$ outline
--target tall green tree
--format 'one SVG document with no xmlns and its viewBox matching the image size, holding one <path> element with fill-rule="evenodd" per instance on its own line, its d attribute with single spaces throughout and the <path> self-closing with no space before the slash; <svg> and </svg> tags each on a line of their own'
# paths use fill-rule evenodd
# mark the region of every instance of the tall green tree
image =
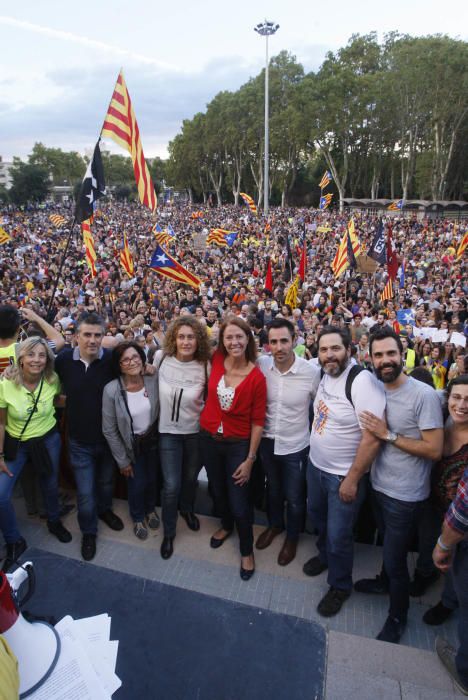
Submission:
<svg viewBox="0 0 468 700">
<path fill-rule="evenodd" d="M 43 168 L 37 165 L 22 162 L 18 158 L 14 158 L 12 167 L 10 171 L 12 179 L 12 185 L 9 191 L 10 200 L 18 205 L 23 205 L 29 203 L 39 203 L 45 200 L 51 188 L 51 182 L 49 178 L 49 173 Z"/>
</svg>

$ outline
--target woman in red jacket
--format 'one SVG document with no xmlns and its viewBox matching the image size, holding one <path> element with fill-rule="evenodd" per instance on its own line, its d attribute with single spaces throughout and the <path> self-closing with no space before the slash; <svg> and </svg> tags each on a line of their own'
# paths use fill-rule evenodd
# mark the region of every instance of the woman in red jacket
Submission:
<svg viewBox="0 0 468 700">
<path fill-rule="evenodd" d="M 255 566 L 253 552 L 253 509 L 249 492 L 250 475 L 262 434 L 266 408 L 266 383 L 263 373 L 255 366 L 256 352 L 254 339 L 249 327 L 241 318 L 230 315 L 220 328 L 218 349 L 213 356 L 206 403 L 200 418 L 202 455 L 209 479 L 216 512 L 221 516 L 221 528 L 215 532 L 210 542 L 212 548 L 219 548 L 232 532 L 235 524 L 239 535 L 241 559 L 240 577 L 248 581 L 254 573 Z"/>
</svg>

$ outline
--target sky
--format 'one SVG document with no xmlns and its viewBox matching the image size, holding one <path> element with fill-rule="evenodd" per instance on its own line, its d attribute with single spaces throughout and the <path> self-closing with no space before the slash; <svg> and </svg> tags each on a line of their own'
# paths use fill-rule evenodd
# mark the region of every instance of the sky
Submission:
<svg viewBox="0 0 468 700">
<path fill-rule="evenodd" d="M 214 0 L 163 2 L 156 0 L 60 0 L 21 0 L 15 3 L 0 0 L 0 156 L 8 162 L 14 155 L 25 159 L 37 140 L 48 146 L 84 153 L 92 149 L 99 134 L 119 70 L 123 70 L 138 122 L 145 155 L 167 157 L 167 144 L 180 130 L 183 121 L 204 110 L 212 98 L 222 90 L 236 90 L 265 65 L 265 40 L 253 31 L 253 26 L 267 18 L 281 25 L 277 34 L 270 38 L 270 57 L 285 49 L 295 55 L 307 71 L 318 70 L 328 50 L 335 51 L 347 43 L 352 34 L 377 31 L 380 39 L 389 31 L 420 35 L 440 33 L 467 40 L 466 0 L 452 0 L 449 12 L 444 12 L 436 0 L 394 0 L 390 3 L 376 3 L 369 0 L 339 0 L 323 5 L 306 0 L 240 0 L 229 4 Z M 111 151 L 125 153 L 112 145 Z"/>
</svg>

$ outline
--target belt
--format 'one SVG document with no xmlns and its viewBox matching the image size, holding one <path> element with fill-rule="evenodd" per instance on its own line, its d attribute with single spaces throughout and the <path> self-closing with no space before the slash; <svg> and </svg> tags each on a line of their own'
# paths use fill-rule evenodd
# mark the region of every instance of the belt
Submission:
<svg viewBox="0 0 468 700">
<path fill-rule="evenodd" d="M 201 435 L 209 437 L 218 442 L 222 442 L 226 443 L 233 442 L 241 442 L 248 441 L 250 437 L 241 437 L 231 436 L 227 437 L 219 433 L 213 434 L 205 430 L 201 430 Z"/>
</svg>

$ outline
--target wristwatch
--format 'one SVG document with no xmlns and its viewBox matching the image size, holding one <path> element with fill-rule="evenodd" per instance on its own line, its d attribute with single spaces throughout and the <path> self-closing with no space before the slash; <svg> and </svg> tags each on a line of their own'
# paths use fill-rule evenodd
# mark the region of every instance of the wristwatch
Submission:
<svg viewBox="0 0 468 700">
<path fill-rule="evenodd" d="M 386 442 L 391 443 L 395 443 L 398 437 L 398 434 L 392 431 L 388 430 L 385 438 Z"/>
</svg>

